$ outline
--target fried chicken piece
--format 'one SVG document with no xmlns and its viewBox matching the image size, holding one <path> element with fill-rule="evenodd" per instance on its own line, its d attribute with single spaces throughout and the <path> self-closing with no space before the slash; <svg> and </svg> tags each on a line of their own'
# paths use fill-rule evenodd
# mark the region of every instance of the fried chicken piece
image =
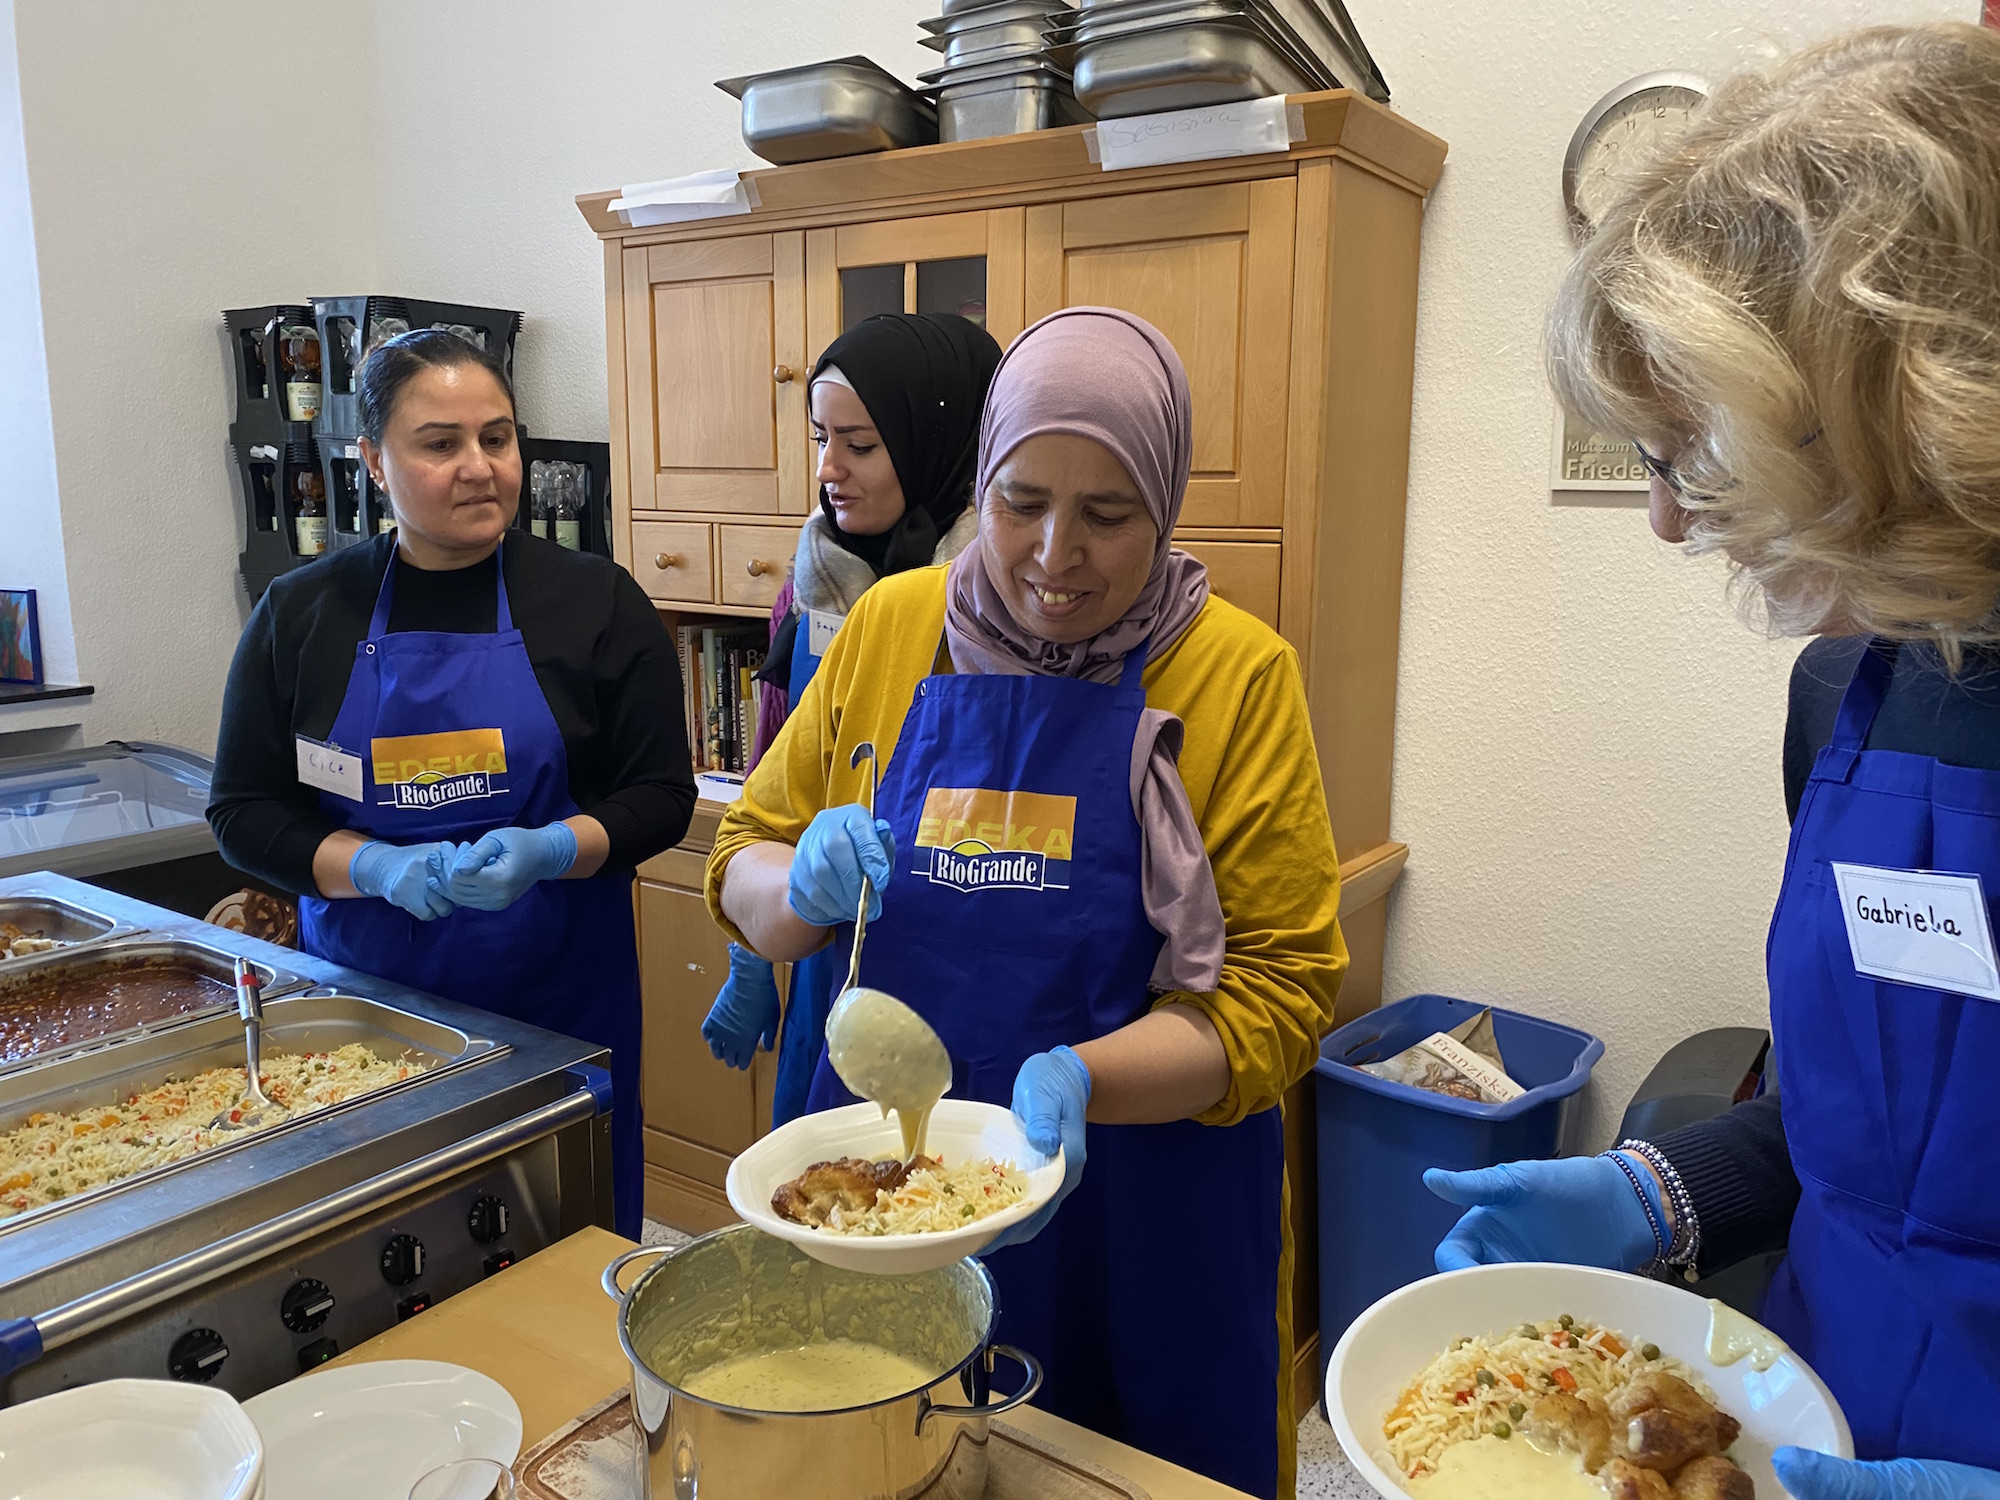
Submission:
<svg viewBox="0 0 2000 1500">
<path fill-rule="evenodd" d="M 859 1215 L 875 1205 L 878 1191 L 895 1192 L 903 1186 L 912 1170 L 937 1166 L 936 1162 L 920 1154 L 907 1165 L 893 1159 L 877 1162 L 848 1157 L 813 1164 L 796 1178 L 776 1188 L 771 1198 L 772 1208 L 779 1216 L 815 1228 L 824 1227 L 836 1206 L 845 1215 Z"/>
<path fill-rule="evenodd" d="M 1625 1389 L 1610 1415 L 1623 1429 L 1622 1454 L 1639 1466 L 1672 1475 L 1697 1458 L 1721 1454 L 1738 1438 L 1741 1424 L 1712 1405 L 1682 1379 L 1663 1371 L 1642 1376 Z"/>
<path fill-rule="evenodd" d="M 1531 1432 L 1546 1444 L 1553 1444 L 1581 1454 L 1586 1472 L 1597 1474 L 1612 1453 L 1612 1425 L 1602 1399 L 1593 1392 L 1585 1392 L 1581 1397 L 1556 1390 L 1538 1400 L 1530 1412 Z"/>
<path fill-rule="evenodd" d="M 1753 1479 L 1724 1455 L 1707 1455 L 1689 1462 L 1674 1478 L 1672 1493 L 1676 1500 L 1755 1500 L 1755 1488 Z"/>
<path fill-rule="evenodd" d="M 1611 1500 L 1672 1500 L 1675 1493 L 1664 1476 L 1655 1471 L 1637 1466 L 1621 1458 L 1612 1458 L 1606 1462 L 1598 1476 Z"/>
</svg>

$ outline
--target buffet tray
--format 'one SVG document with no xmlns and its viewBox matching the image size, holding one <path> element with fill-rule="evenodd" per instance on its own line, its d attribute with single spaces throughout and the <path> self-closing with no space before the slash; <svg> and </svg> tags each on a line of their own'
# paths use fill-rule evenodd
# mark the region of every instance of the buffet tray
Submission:
<svg viewBox="0 0 2000 1500">
<path fill-rule="evenodd" d="M 141 930 L 116 918 L 52 896 L 29 895 L 0 897 L 0 926 L 10 925 L 66 944 L 50 953 L 73 953 L 80 947 L 135 933 Z M 11 973 L 19 965 L 51 955 L 35 954 L 14 958 L 0 958 L 0 974 Z"/>
<path fill-rule="evenodd" d="M 638 1438 L 627 1392 L 619 1390 L 524 1453 L 514 1466 L 520 1500 L 627 1500 L 631 1493 Z M 988 1477 L 983 1500 L 1151 1500 L 1148 1492 L 1133 1482 L 1063 1452 L 1031 1435 L 995 1419 L 988 1427 Z"/>
<path fill-rule="evenodd" d="M 507 1050 L 490 1040 L 383 1003 L 349 994 L 318 990 L 267 1002 L 262 1030 L 264 1057 L 330 1050 L 359 1041 L 391 1060 L 405 1058 L 427 1064 L 426 1072 L 253 1132 L 243 1133 L 194 1154 L 50 1204 L 37 1206 L 0 1220 L 0 1237 L 84 1204 L 257 1143 L 279 1138 L 353 1109 L 429 1083 L 458 1068 Z M 0 1133 L 14 1129 L 34 1114 L 111 1106 L 173 1078 L 184 1078 L 214 1068 L 244 1067 L 244 1029 L 233 1012 L 156 1029 L 114 1048 L 83 1051 L 0 1076 Z"/>
<path fill-rule="evenodd" d="M 53 1043 L 24 1056 L 0 1060 L 0 1080 L 20 1070 L 40 1068 L 74 1053 L 98 1050 L 164 1029 L 190 1024 L 208 1016 L 227 1015 L 235 1028 L 234 956 L 229 950 L 184 936 L 136 935 L 28 956 L 0 966 L 0 1019 L 65 985 L 85 986 L 114 974 L 160 963 L 181 964 L 220 986 L 215 1004 L 133 1025 Z M 291 971 L 259 959 L 250 959 L 266 999 L 305 987 L 308 981 Z"/>
</svg>

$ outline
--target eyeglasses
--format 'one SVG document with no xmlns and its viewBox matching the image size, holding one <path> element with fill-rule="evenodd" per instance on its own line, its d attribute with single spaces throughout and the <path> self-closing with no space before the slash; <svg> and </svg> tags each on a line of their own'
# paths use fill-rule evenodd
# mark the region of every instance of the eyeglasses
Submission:
<svg viewBox="0 0 2000 1500">
<path fill-rule="evenodd" d="M 1663 483 L 1677 496 L 1684 499 L 1688 498 L 1689 492 L 1671 463 L 1655 455 L 1635 439 L 1631 439 L 1632 445 L 1649 474 Z M 1823 429 L 1817 428 L 1796 443 L 1797 449 L 1804 449 L 1816 441 L 1822 434 Z"/>
</svg>

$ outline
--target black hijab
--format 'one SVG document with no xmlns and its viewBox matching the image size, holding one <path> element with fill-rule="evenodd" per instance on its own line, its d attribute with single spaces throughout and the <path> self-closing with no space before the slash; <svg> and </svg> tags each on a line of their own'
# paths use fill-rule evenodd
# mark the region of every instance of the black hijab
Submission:
<svg viewBox="0 0 2000 1500">
<path fill-rule="evenodd" d="M 822 489 L 819 502 L 836 544 L 865 561 L 880 577 L 931 564 L 939 542 L 970 503 L 981 414 L 1002 351 L 992 337 L 971 321 L 954 314 L 894 314 L 873 315 L 831 342 L 813 368 L 815 380 L 830 366 L 837 367 L 865 406 L 888 452 L 904 495 L 905 513 L 886 534 L 859 537 L 842 531 Z"/>
</svg>

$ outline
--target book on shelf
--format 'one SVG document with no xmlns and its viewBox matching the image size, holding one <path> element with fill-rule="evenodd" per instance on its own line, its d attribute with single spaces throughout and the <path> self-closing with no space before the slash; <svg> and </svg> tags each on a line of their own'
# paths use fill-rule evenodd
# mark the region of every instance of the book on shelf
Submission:
<svg viewBox="0 0 2000 1500">
<path fill-rule="evenodd" d="M 753 678 L 767 655 L 767 634 L 762 627 L 723 628 L 682 625 L 676 635 L 686 699 L 685 712 L 689 743 L 697 771 L 744 774 L 754 744 L 756 723 L 756 685 Z"/>
</svg>

